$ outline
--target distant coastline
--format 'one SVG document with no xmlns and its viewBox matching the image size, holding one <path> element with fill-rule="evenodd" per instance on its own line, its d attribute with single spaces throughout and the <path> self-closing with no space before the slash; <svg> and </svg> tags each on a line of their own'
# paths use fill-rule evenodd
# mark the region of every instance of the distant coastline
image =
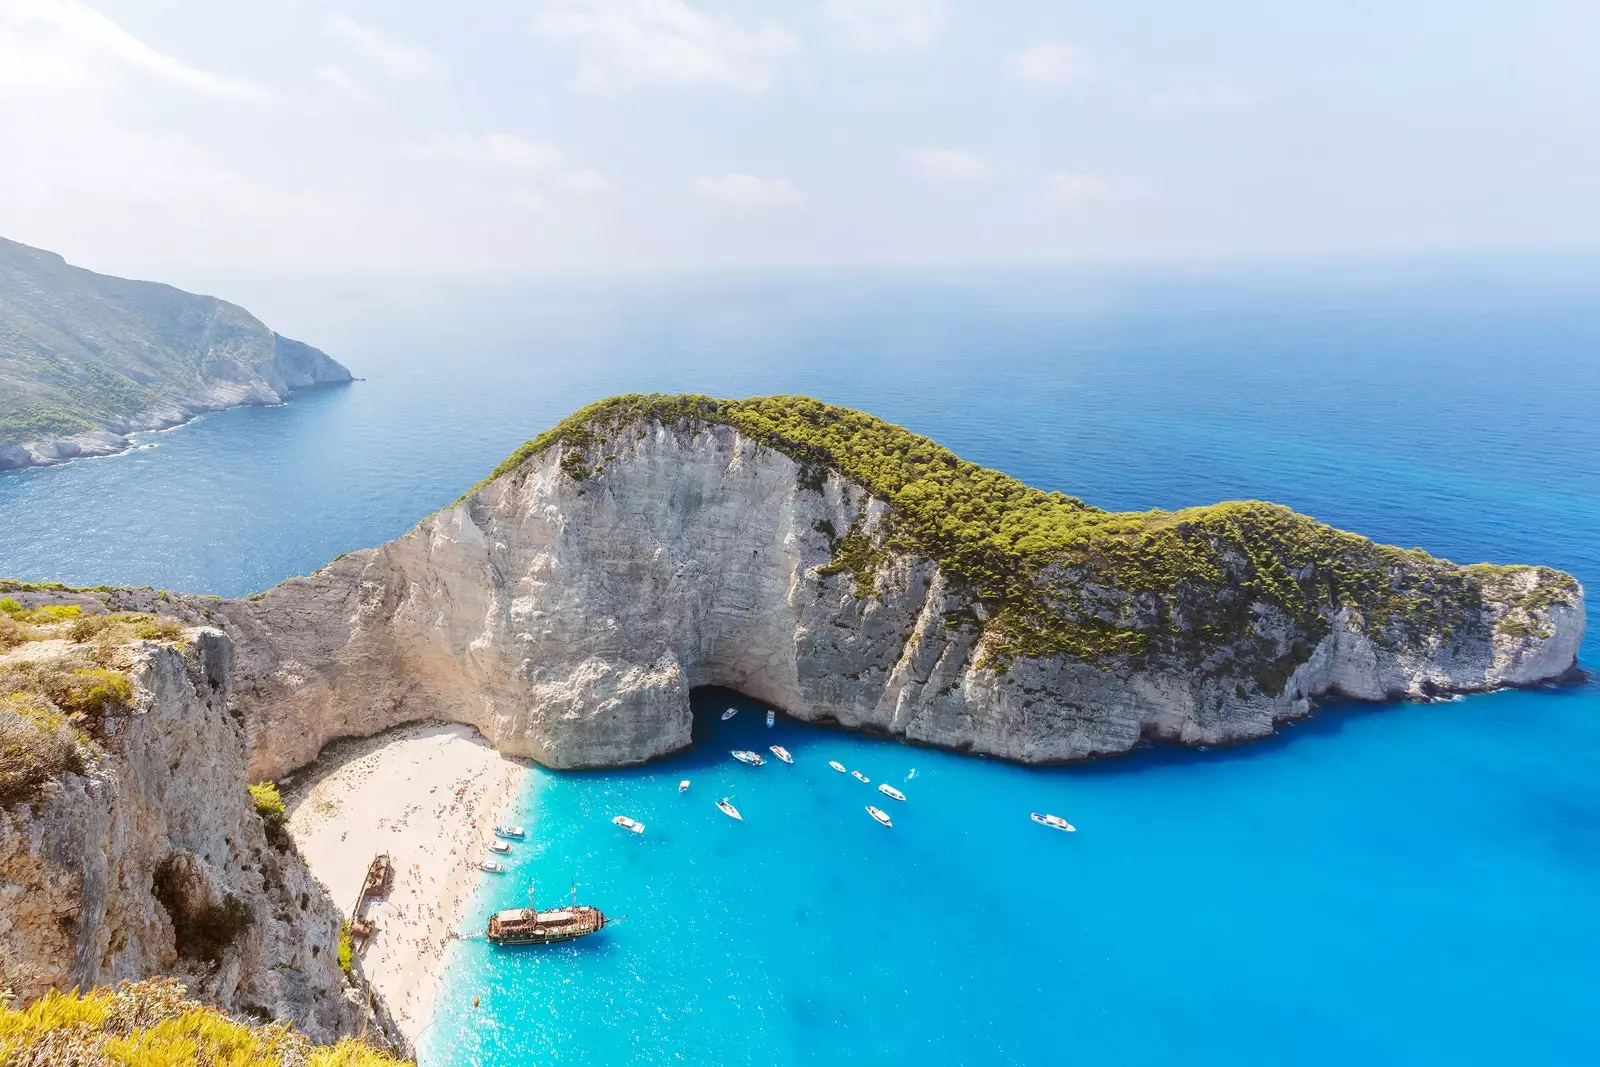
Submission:
<svg viewBox="0 0 1600 1067">
<path fill-rule="evenodd" d="M 281 399 L 246 399 L 228 403 L 198 405 L 178 411 L 160 411 L 146 412 L 86 431 L 59 437 L 42 437 L 36 440 L 13 444 L 0 444 L 0 476 L 11 472 L 54 466 L 84 458 L 101 458 L 118 455 L 137 448 L 136 434 L 165 431 L 179 428 L 206 414 L 247 406 L 281 406 L 310 390 L 349 385 L 361 379 L 350 377 L 314 382 L 297 388 Z"/>
</svg>

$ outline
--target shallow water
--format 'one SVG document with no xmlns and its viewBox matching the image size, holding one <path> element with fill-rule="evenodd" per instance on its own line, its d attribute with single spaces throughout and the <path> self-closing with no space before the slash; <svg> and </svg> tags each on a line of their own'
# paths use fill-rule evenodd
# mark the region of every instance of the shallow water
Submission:
<svg viewBox="0 0 1600 1067">
<path fill-rule="evenodd" d="M 453 966 L 426 1062 L 1031 1062 L 1592 1063 L 1588 1017 L 1600 980 L 1600 696 L 1593 685 L 1395 709 L 1333 709 L 1265 744 L 1220 752 L 1151 752 L 1088 767 L 1030 770 L 781 722 L 769 735 L 751 709 L 725 725 L 702 716 L 693 753 L 647 769 L 599 774 L 537 774 L 524 816 L 540 837 L 480 899 L 479 910 L 521 903 L 527 874 L 557 898 L 576 875 L 582 898 L 629 919 L 594 939 L 551 951 L 495 952 L 469 941 Z M 622 389 L 808 393 L 875 412 L 1036 484 L 1114 508 L 1174 507 L 1229 497 L 1273 498 L 1350 529 L 1461 560 L 1534 561 L 1570 569 L 1592 587 L 1600 574 L 1599 271 L 1413 263 L 1374 270 L 1152 276 L 1049 274 L 578 284 L 444 297 L 309 336 L 367 379 L 277 408 L 228 411 L 149 439 L 154 449 L 0 479 L 0 574 L 241 594 L 399 533 L 468 486 L 517 444 L 585 401 Z M 826 768 L 829 757 L 898 783 L 915 766 L 904 806 Z M 743 768 L 726 751 L 779 740 L 800 765 Z M 1032 825 L 1029 810 L 1057 811 L 1081 827 L 1070 836 Z M 735 825 L 710 805 L 730 788 L 747 821 Z M 609 824 L 617 812 L 649 824 L 641 840 Z M 896 816 L 886 831 L 862 811 L 870 799 Z"/>
</svg>

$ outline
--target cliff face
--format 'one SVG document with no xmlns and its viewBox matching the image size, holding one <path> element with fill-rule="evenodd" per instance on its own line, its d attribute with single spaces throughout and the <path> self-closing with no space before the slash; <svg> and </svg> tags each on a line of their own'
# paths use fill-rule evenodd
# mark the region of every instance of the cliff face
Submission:
<svg viewBox="0 0 1600 1067">
<path fill-rule="evenodd" d="M 367 1007 L 365 995 L 344 978 L 337 961 L 340 913 L 297 855 L 271 846 L 247 791 L 244 732 L 226 707 L 233 643 L 217 630 L 198 630 L 187 647 L 150 642 L 137 646 L 129 676 L 135 688 L 132 706 L 106 719 L 100 744 L 106 754 L 95 765 L 47 784 L 35 799 L 0 808 L 0 985 L 28 1000 L 52 988 L 63 991 L 158 975 L 179 975 L 196 997 L 239 1017 L 290 1022 L 319 1044 L 363 1032 L 376 1043 L 401 1047 L 392 1025 Z"/>
<path fill-rule="evenodd" d="M 213 297 L 188 293 L 166 285 L 104 276 L 66 264 L 59 255 L 0 239 L 0 421 L 0 470 L 56 463 L 83 455 L 105 455 L 128 448 L 127 434 L 177 425 L 202 412 L 242 404 L 276 404 L 305 387 L 351 380 L 349 371 L 320 350 L 276 334 L 242 308 Z"/>
<path fill-rule="evenodd" d="M 344 557 L 312 576 L 289 580 L 258 600 L 206 603 L 237 644 L 235 704 L 251 736 L 251 777 L 277 776 L 310 761 L 328 741 L 435 715 L 476 725 L 503 751 L 559 768 L 634 764 L 690 743 L 689 689 L 710 684 L 732 687 L 807 721 L 832 720 L 928 744 L 1029 762 L 1068 761 L 1125 752 L 1145 737 L 1208 745 L 1267 736 L 1278 722 L 1308 714 L 1312 698 L 1331 693 L 1376 700 L 1473 691 L 1554 679 L 1573 667 L 1584 624 L 1582 592 L 1565 574 L 1534 568 L 1464 570 L 1432 559 L 1427 581 L 1455 582 L 1457 610 L 1442 624 L 1419 598 L 1407 612 L 1374 621 L 1352 603 L 1314 617 L 1232 590 L 1240 628 L 1199 647 L 1154 640 L 1134 656 L 1007 652 L 1019 642 L 987 622 L 995 609 L 926 555 L 905 549 L 890 505 L 835 471 L 798 461 L 726 424 L 646 422 L 542 449 L 394 542 Z M 1131 597 L 1123 614 L 1158 634 L 1185 630 L 1182 612 L 1201 613 L 1216 591 L 1180 589 L 1167 600 Z"/>
</svg>

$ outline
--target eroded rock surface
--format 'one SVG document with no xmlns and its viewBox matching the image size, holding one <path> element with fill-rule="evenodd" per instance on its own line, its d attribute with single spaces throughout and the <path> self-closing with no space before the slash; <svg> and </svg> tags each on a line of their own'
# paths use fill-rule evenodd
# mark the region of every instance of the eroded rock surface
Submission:
<svg viewBox="0 0 1600 1067">
<path fill-rule="evenodd" d="M 1482 690 L 1554 679 L 1573 668 L 1584 625 L 1582 590 L 1558 572 L 1518 569 L 1483 583 L 1482 601 L 1448 633 L 1397 626 L 1378 638 L 1350 608 L 1332 614 L 1319 636 L 1268 603 L 1254 605 L 1248 640 L 1293 665 L 1267 685 L 1234 669 L 1227 654 L 1194 661 L 1088 662 L 1059 655 L 997 662 L 986 651 L 981 609 L 927 557 L 888 551 L 872 566 L 869 591 L 834 561 L 838 534 L 860 521 L 880 536 L 888 506 L 839 474 L 800 463 L 726 425 L 673 426 L 648 421 L 604 441 L 578 478 L 562 467 L 565 444 L 547 449 L 386 545 L 344 556 L 312 576 L 289 580 L 258 600 L 200 602 L 237 642 L 235 705 L 250 733 L 252 777 L 277 776 L 309 762 L 328 741 L 436 716 L 476 725 L 503 751 L 559 768 L 637 764 L 690 743 L 689 689 L 710 684 L 732 687 L 805 720 L 830 720 L 919 742 L 1028 762 L 1068 761 L 1125 752 L 1145 738 L 1209 745 L 1267 736 L 1278 722 L 1306 715 L 1316 697 L 1332 693 L 1373 700 Z"/>
</svg>

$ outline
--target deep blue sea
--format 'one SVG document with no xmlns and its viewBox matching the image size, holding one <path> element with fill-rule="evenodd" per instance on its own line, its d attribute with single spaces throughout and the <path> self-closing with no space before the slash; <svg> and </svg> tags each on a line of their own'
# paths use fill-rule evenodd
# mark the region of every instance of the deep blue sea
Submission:
<svg viewBox="0 0 1600 1067">
<path fill-rule="evenodd" d="M 1592 685 L 1404 707 L 1333 707 L 1265 744 L 1207 752 L 1152 750 L 1088 766 L 1033 771 L 785 721 L 768 731 L 755 704 L 730 693 L 698 693 L 694 751 L 650 768 L 604 773 L 535 773 L 522 817 L 536 836 L 478 896 L 469 926 L 538 885 L 541 904 L 578 894 L 625 921 L 595 938 L 545 952 L 460 944 L 423 1051 L 425 1064 L 1350 1064 L 1586 1064 L 1600 1062 L 1600 687 Z M 519 443 L 581 404 L 616 391 L 799 392 L 869 410 L 1033 483 L 1112 508 L 1175 507 L 1233 497 L 1271 498 L 1346 528 L 1455 559 L 1548 563 L 1600 584 L 1600 269 L 1527 261 L 1254 266 L 1202 271 L 1014 271 L 517 282 L 356 301 L 337 291 L 277 327 L 325 347 L 365 380 L 273 408 L 229 410 L 157 436 L 133 454 L 0 478 L 0 575 L 241 594 L 395 535 L 463 490 Z M 727 751 L 784 743 L 798 764 L 742 767 Z M 827 768 L 832 758 L 905 790 L 901 805 Z M 1080 828 L 1069 836 L 1032 825 L 1029 811 L 1059 812 Z M 746 817 L 734 824 L 711 805 L 727 793 Z M 611 826 L 615 813 L 645 821 L 643 838 Z M 895 816 L 892 831 L 865 816 L 872 800 Z"/>
</svg>

